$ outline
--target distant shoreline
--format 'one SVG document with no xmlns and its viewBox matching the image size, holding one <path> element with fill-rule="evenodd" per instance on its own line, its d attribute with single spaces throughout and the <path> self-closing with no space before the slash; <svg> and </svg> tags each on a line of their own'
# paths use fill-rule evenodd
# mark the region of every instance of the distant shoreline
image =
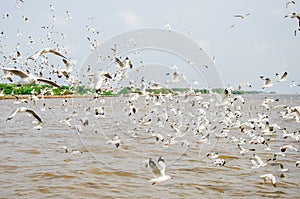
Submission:
<svg viewBox="0 0 300 199">
<path fill-rule="evenodd" d="M 36 96 L 40 99 L 44 98 L 45 99 L 51 99 L 70 98 L 90 98 L 94 95 L 90 95 L 84 94 L 83 95 L 77 94 L 73 94 L 69 95 L 44 95 L 43 98 L 40 94 Z M 0 100 L 5 100 L 16 99 L 16 97 L 19 99 L 27 99 L 31 97 L 33 95 L 13 95 L 15 96 L 9 95 L 2 95 L 4 96 L 0 96 Z M 231 94 L 234 95 L 279 95 L 296 96 L 300 94 L 282 94 L 274 93 L 276 94 L 270 93 L 245 93 L 243 94 Z M 99 95 L 99 97 L 106 97 L 104 98 L 111 97 L 127 97 L 131 95 L 127 94 L 121 94 L 119 95 Z M 203 94 L 198 93 L 200 94 L 192 94 L 189 96 L 207 95 L 202 93 Z M 159 95 L 160 94 L 149 94 L 153 96 Z M 162 94 L 163 96 L 167 94 Z"/>
<path fill-rule="evenodd" d="M 88 98 L 92 96 L 88 95 L 51 95 L 53 96 L 49 95 L 45 95 L 47 96 L 44 96 L 44 99 L 61 98 Z M 27 99 L 31 97 L 31 95 L 16 95 L 14 96 L 10 95 L 6 95 L 4 96 L 0 96 L 0 100 L 16 99 L 14 98 L 18 97 L 20 99 Z M 40 99 L 42 99 L 43 97 L 40 95 L 36 96 Z"/>
</svg>

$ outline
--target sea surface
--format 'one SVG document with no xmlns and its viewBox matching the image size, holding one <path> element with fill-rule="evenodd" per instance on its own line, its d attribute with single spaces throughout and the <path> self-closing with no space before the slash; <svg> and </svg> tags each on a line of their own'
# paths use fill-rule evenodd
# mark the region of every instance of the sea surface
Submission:
<svg viewBox="0 0 300 199">
<path fill-rule="evenodd" d="M 65 98 L 38 100 L 35 105 L 31 100 L 19 103 L 14 100 L 0 100 L 1 109 L 0 130 L 0 198 L 161 198 L 300 198 L 300 167 L 296 167 L 296 161 L 300 161 L 300 152 L 288 149 L 274 161 L 269 161 L 266 166 L 253 170 L 250 159 L 256 153 L 264 162 L 273 157 L 274 153 L 280 152 L 280 146 L 291 145 L 300 150 L 300 143 L 290 137 L 284 139 L 283 127 L 289 133 L 299 133 L 300 123 L 294 119 L 282 117 L 287 107 L 300 106 L 300 95 L 242 95 L 246 103 L 236 100 L 232 102 L 236 96 L 232 95 L 225 106 L 220 96 L 204 95 L 202 96 L 156 96 L 148 98 L 141 96 L 137 99 L 129 99 L 129 97 L 82 98 L 66 99 Z M 156 161 L 162 155 L 167 166 L 165 173 L 173 178 L 152 186 L 150 181 L 153 177 L 147 162 L 151 158 Z M 251 135 L 241 131 L 238 124 L 253 119 L 258 119 L 262 115 L 267 115 L 268 124 L 278 124 L 271 132 L 266 133 L 264 128 L 247 129 Z M 32 108 L 42 119 L 41 129 L 36 129 L 36 120 L 27 113 L 19 113 L 11 120 L 5 121 L 16 108 L 21 106 Z M 220 159 L 226 160 L 224 165 L 214 165 L 214 159 L 207 158 L 207 153 L 218 153 Z M 276 177 L 276 188 L 268 181 L 264 182 L 260 175 L 271 173 Z M 266 151 L 267 144 L 251 142 L 254 136 L 263 137 L 271 149 Z M 269 110 L 261 105 L 265 98 L 280 100 L 270 103 Z M 110 142 L 116 134 L 121 140 L 119 148 Z M 239 142 L 243 147 L 256 149 L 240 155 Z M 104 116 L 94 114 L 97 107 L 104 107 Z M 164 139 L 156 141 L 155 133 L 159 133 Z M 283 173 L 280 169 L 279 163 L 289 170 Z M 130 114 L 130 106 L 136 106 L 136 112 Z M 210 106 L 206 108 L 203 102 L 209 102 Z M 65 122 L 69 118 L 70 126 Z M 266 121 L 262 122 L 266 127 Z"/>
</svg>

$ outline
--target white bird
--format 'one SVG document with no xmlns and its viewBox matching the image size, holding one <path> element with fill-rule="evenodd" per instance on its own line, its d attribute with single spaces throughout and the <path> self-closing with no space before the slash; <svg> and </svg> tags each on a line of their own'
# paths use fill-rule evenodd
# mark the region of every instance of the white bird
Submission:
<svg viewBox="0 0 300 199">
<path fill-rule="evenodd" d="M 30 56 L 28 59 L 36 60 L 38 57 L 46 53 L 52 53 L 58 56 L 62 57 L 66 59 L 66 57 L 60 53 L 50 48 L 46 48 L 42 49 L 34 54 L 35 55 Z"/>
<path fill-rule="evenodd" d="M 154 178 L 150 180 L 151 184 L 154 185 L 157 183 L 165 181 L 171 179 L 171 176 L 167 175 L 165 175 L 165 171 L 166 167 L 165 162 L 162 156 L 160 156 L 157 161 L 157 164 L 150 158 L 148 163 L 151 169 L 152 173 L 154 177 Z"/>
<path fill-rule="evenodd" d="M 240 154 L 242 154 L 242 155 L 250 151 L 255 151 L 255 149 L 247 149 L 243 147 L 239 144 L 238 145 L 238 146 L 240 150 Z"/>
<path fill-rule="evenodd" d="M 261 176 L 259 177 L 264 179 L 264 183 L 265 182 L 268 180 L 270 180 L 273 186 L 276 187 L 276 179 L 274 175 L 272 174 L 266 174 L 262 175 L 259 175 Z"/>
<path fill-rule="evenodd" d="M 288 8 L 289 4 L 292 4 L 290 3 L 295 4 L 296 2 L 292 0 L 293 1 L 288 1 L 286 4 L 286 8 Z"/>
<path fill-rule="evenodd" d="M 30 84 L 34 84 L 38 81 L 52 85 L 56 87 L 62 87 L 55 82 L 51 80 L 39 77 L 33 76 L 35 75 L 30 74 L 18 69 L 12 68 L 2 68 L 4 72 L 4 74 L 11 73 L 20 77 L 22 79 L 17 83 L 26 85 Z"/>
<path fill-rule="evenodd" d="M 171 31 L 171 26 L 168 22 L 165 26 L 165 28 L 169 31 Z"/>
<path fill-rule="evenodd" d="M 283 152 L 284 152 L 288 149 L 293 150 L 297 152 L 298 152 L 298 149 L 293 146 L 289 145 L 285 145 L 281 147 L 280 146 L 280 151 Z"/>
<path fill-rule="evenodd" d="M 115 57 L 115 62 L 119 65 L 122 70 L 128 69 L 128 68 L 132 69 L 133 67 L 131 60 L 127 57 L 126 57 L 122 62 L 119 58 Z"/>
<path fill-rule="evenodd" d="M 285 18 L 290 17 L 290 18 L 294 18 L 298 19 L 298 25 L 300 28 L 300 14 L 293 12 L 288 13 L 286 16 L 285 14 Z"/>
<path fill-rule="evenodd" d="M 72 18 L 70 11 L 66 11 L 67 16 L 66 19 L 67 20 L 71 20 Z"/>
<path fill-rule="evenodd" d="M 266 82 L 264 84 L 262 87 L 262 89 L 271 87 L 274 85 L 271 83 L 271 79 L 267 77 L 261 76 L 259 77 Z"/>
<path fill-rule="evenodd" d="M 284 168 L 284 167 L 282 163 L 279 163 L 281 173 L 282 172 L 288 172 L 289 170 L 290 169 Z"/>
<path fill-rule="evenodd" d="M 116 148 L 120 148 L 119 147 L 121 143 L 121 140 L 116 134 L 113 139 L 108 141 L 107 144 L 114 144 Z"/>
<path fill-rule="evenodd" d="M 103 84 L 107 83 L 108 81 L 108 79 L 112 79 L 111 75 L 108 72 L 104 71 L 100 71 L 96 73 L 95 78 L 95 88 L 96 92 L 101 91 L 101 90 L 103 86 Z"/>
<path fill-rule="evenodd" d="M 17 113 L 22 112 L 27 112 L 29 113 L 36 119 L 41 123 L 42 123 L 42 121 L 39 115 L 32 109 L 24 107 L 21 107 L 17 109 L 5 120 L 7 121 L 12 119 Z"/>
<path fill-rule="evenodd" d="M 267 163 L 262 161 L 262 159 L 258 156 L 255 154 L 252 155 L 256 158 L 256 162 L 253 158 L 250 158 L 252 165 L 252 169 L 254 169 L 262 167 L 266 165 Z"/>
<path fill-rule="evenodd" d="M 51 12 L 55 11 L 55 7 L 52 5 L 50 5 L 50 10 Z"/>
<path fill-rule="evenodd" d="M 248 13 L 244 15 L 239 14 L 235 15 L 234 16 L 234 17 L 244 19 L 245 17 L 250 15 L 250 13 Z"/>
<path fill-rule="evenodd" d="M 207 154 L 207 157 L 210 159 L 215 159 L 219 157 L 218 152 L 214 153 L 215 152 L 211 152 Z"/>
<path fill-rule="evenodd" d="M 241 90 L 243 86 L 246 86 L 250 88 L 253 86 L 249 83 L 247 82 L 242 82 L 238 84 L 237 87 L 238 90 Z"/>
<path fill-rule="evenodd" d="M 226 163 L 224 159 L 218 158 L 214 160 L 214 164 L 218 166 L 224 166 L 225 164 Z"/>
<path fill-rule="evenodd" d="M 286 73 L 285 71 L 284 73 L 281 77 L 277 72 L 276 75 L 278 78 L 277 82 L 281 82 L 286 81 L 286 79 L 288 75 L 287 71 Z"/>
</svg>

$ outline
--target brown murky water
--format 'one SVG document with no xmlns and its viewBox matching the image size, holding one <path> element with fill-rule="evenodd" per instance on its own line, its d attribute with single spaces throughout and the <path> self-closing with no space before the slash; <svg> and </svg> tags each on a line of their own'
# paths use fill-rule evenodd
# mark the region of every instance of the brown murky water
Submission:
<svg viewBox="0 0 300 199">
<path fill-rule="evenodd" d="M 280 145 L 289 144 L 300 149 L 300 143 L 291 138 L 283 139 L 283 131 L 275 128 L 271 135 L 263 135 L 272 150 L 265 150 L 265 144 L 250 144 L 251 136 L 247 135 L 234 126 L 235 118 L 230 118 L 233 122 L 230 128 L 220 121 L 227 117 L 224 113 L 224 109 L 216 106 L 216 100 L 211 100 L 211 105 L 206 112 L 207 122 L 204 129 L 197 132 L 196 128 L 205 121 L 197 109 L 203 108 L 197 101 L 196 97 L 191 96 L 186 99 L 182 97 L 175 97 L 168 99 L 160 105 L 141 97 L 133 103 L 137 108 L 137 112 L 128 117 L 128 97 L 117 97 L 94 100 L 90 99 L 68 99 L 63 107 L 63 99 L 48 99 L 44 101 L 47 107 L 45 111 L 41 109 L 43 101 L 39 100 L 37 104 L 30 103 L 14 104 L 14 100 L 1 100 L 0 161 L 0 198 L 121 198 L 125 197 L 138 198 L 251 198 L 255 197 L 260 198 L 266 197 L 273 198 L 296 198 L 300 196 L 299 182 L 300 170 L 295 164 L 300 158 L 300 153 L 289 149 L 284 153 L 286 157 L 278 156 L 276 162 L 283 164 L 289 171 L 284 173 L 284 178 L 278 164 L 269 162 L 266 166 L 253 170 L 250 159 L 254 153 L 261 157 L 264 161 L 272 157 L 273 153 L 280 151 Z M 292 119 L 283 119 L 278 112 L 286 110 L 282 107 L 274 108 L 278 104 L 293 106 L 300 105 L 300 96 L 267 96 L 273 99 L 279 98 L 279 101 L 272 104 L 271 109 L 267 110 L 260 106 L 265 96 L 261 95 L 244 96 L 245 104 L 234 102 L 235 106 L 229 105 L 233 111 L 241 107 L 242 116 L 238 118 L 241 123 L 253 118 L 258 118 L 257 113 L 264 113 L 268 115 L 271 124 L 276 123 L 282 128 L 286 128 L 289 133 L 299 130 L 300 124 Z M 150 158 L 156 159 L 160 155 L 164 156 L 167 166 L 166 172 L 173 179 L 152 186 L 149 181 L 152 177 L 149 168 L 145 168 L 144 161 Z M 20 106 L 31 107 L 38 113 L 44 122 L 41 130 L 33 129 L 36 124 L 32 123 L 34 119 L 25 113 L 19 113 L 11 121 L 4 121 L 15 108 Z M 226 162 L 224 166 L 216 166 L 213 161 L 205 156 L 210 152 L 217 152 Z M 243 155 L 239 153 L 238 145 L 241 136 L 246 140 L 245 148 L 255 148 L 255 150 Z M 277 183 L 276 187 L 260 178 L 261 174 L 271 173 L 276 177 Z M 104 107 L 105 118 L 96 118 L 94 108 L 100 106 Z M 122 141 L 119 148 L 107 143 L 117 134 Z M 166 147 L 166 141 L 176 134 L 179 135 L 175 142 Z M 150 134 L 159 133 L 164 137 L 164 141 L 158 141 Z M 205 143 L 195 142 L 209 133 L 209 141 Z M 216 138 L 221 133 L 222 129 L 230 129 L 227 136 Z M 64 122 L 59 121 L 71 117 L 71 128 Z M 256 135 L 262 134 L 263 129 L 250 130 Z M 204 96 L 199 102 L 209 101 L 213 97 Z M 84 126 L 80 120 L 88 119 L 88 124 Z M 68 154 L 62 147 L 67 146 Z M 166 122 L 165 118 L 166 114 L 170 115 Z M 77 113 L 70 116 L 74 110 Z M 151 119 L 150 124 L 145 123 Z M 192 106 L 193 101 L 197 102 Z"/>
</svg>

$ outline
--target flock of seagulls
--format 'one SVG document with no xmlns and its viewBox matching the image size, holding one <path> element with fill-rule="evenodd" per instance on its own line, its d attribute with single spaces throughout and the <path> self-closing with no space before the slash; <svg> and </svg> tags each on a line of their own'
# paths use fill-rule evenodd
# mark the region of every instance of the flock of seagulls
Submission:
<svg viewBox="0 0 300 199">
<path fill-rule="evenodd" d="M 263 81 L 264 79 L 264 86 L 263 84 L 262 89 L 269 88 L 273 86 L 275 84 L 271 83 L 271 79 L 269 77 L 261 76 L 260 77 Z M 277 72 L 276 75 L 277 79 L 278 77 L 277 82 L 282 82 L 286 81 L 288 74 L 289 73 L 285 72 L 281 75 L 280 76 Z"/>
<path fill-rule="evenodd" d="M 67 118 L 58 118 L 57 122 L 69 128 L 76 129 L 78 133 L 85 133 L 85 126 L 91 126 L 90 118 L 96 119 L 100 123 L 110 118 L 112 110 L 108 110 L 106 101 L 99 96 L 104 90 L 113 88 L 113 84 L 122 87 L 121 82 L 128 79 L 130 89 L 139 91 L 130 92 L 126 98 L 117 99 L 116 104 L 123 104 L 118 113 L 123 115 L 120 121 L 115 121 L 120 130 L 111 137 L 107 136 L 106 144 L 119 150 L 126 144 L 123 140 L 124 133 L 121 129 L 122 124 L 131 128 L 126 134 L 134 138 L 143 138 L 151 140 L 160 147 L 167 149 L 177 146 L 184 147 L 187 151 L 205 144 L 209 145 L 213 144 L 213 139 L 230 143 L 238 158 L 246 159 L 248 163 L 245 168 L 261 172 L 266 168 L 280 165 L 280 174 L 290 172 L 286 167 L 286 157 L 299 153 L 297 146 L 300 140 L 300 130 L 294 127 L 300 124 L 300 107 L 282 102 L 278 99 L 264 98 L 258 106 L 246 100 L 240 95 L 232 95 L 233 88 L 226 88 L 221 95 L 211 90 L 206 97 L 195 93 L 192 88 L 186 93 L 172 91 L 170 84 L 180 82 L 186 78 L 178 72 L 178 68 L 174 65 L 171 72 L 165 74 L 166 81 L 162 83 L 148 81 L 145 77 L 141 77 L 137 80 L 130 79 L 129 72 L 136 69 L 129 57 L 124 58 L 114 56 L 108 57 L 115 65 L 113 70 L 103 70 L 93 73 L 89 65 L 84 73 L 89 79 L 90 86 L 96 91 L 87 101 L 93 105 L 84 108 L 85 118 L 78 115 L 79 110 L 73 110 L 70 114 L 68 108 L 70 105 L 68 100 L 63 100 L 61 104 L 61 111 L 69 114 Z M 18 46 L 11 55 L 6 57 L 4 64 L 19 65 L 24 68 L 2 67 L 3 73 L 2 79 L 18 84 L 31 85 L 39 82 L 61 88 L 52 78 L 64 78 L 74 87 L 81 82 L 76 81 L 76 76 L 72 76 L 74 62 L 67 57 L 67 49 L 57 44 L 56 48 L 44 48 L 24 60 Z M 163 155 L 158 155 L 157 161 L 150 158 L 145 161 L 145 167 L 150 169 L 153 176 L 149 183 L 155 185 L 169 181 L 177 177 L 166 175 L 167 166 Z M 37 109 L 39 100 L 44 102 L 39 111 L 47 111 L 48 107 L 46 99 L 38 99 L 37 94 L 30 96 L 30 100 L 16 100 L 23 106 L 16 109 L 6 118 L 7 123 L 20 113 L 26 113 L 38 121 L 38 125 L 33 128 L 40 130 L 43 121 L 35 109 L 24 107 L 23 103 L 34 101 Z M 224 167 L 231 164 L 220 151 L 208 152 L 204 157 L 212 167 Z M 278 172 L 267 173 L 256 176 L 278 188 Z M 63 61 L 65 68 L 53 66 L 48 57 L 51 53 Z M 260 76 L 264 83 L 261 89 L 265 89 L 275 86 L 270 77 Z M 163 84 L 170 92 L 166 94 L 161 93 L 154 95 L 148 92 L 150 88 L 156 90 L 161 89 Z M 276 73 L 277 83 L 285 82 L 289 74 L 285 72 L 281 75 Z M 276 123 L 272 117 L 278 117 L 290 126 L 284 127 Z M 90 50 L 97 49 L 98 42 L 87 37 L 90 43 Z M 250 83 L 242 82 L 237 87 L 239 91 L 244 87 L 252 87 Z M 67 153 L 79 154 L 82 152 L 69 150 L 66 145 L 61 148 Z M 299 14 L 290 12 L 286 17 L 300 19 Z M 66 20 L 72 20 L 71 11 L 66 11 Z M 300 160 L 294 160 L 293 167 L 300 168 Z M 250 13 L 243 15 L 234 15 L 235 18 L 245 19 Z M 44 76 L 47 66 L 51 78 L 45 78 Z M 94 29 L 87 27 L 88 32 L 98 34 Z M 43 29 L 54 29 L 53 25 L 44 26 Z M 35 72 L 30 72 L 31 64 L 35 65 Z M 296 2 L 291 1 L 286 4 L 287 8 Z M 55 12 L 54 6 L 50 4 L 50 12 Z M 48 35 L 49 41 L 54 33 L 50 31 Z M 23 21 L 27 23 L 30 19 L 23 16 Z M 18 76 L 21 81 L 14 81 L 14 76 Z M 170 23 L 164 27 L 171 31 Z M 31 46 L 34 42 L 33 38 L 29 37 Z M 113 46 L 112 51 L 117 52 L 117 46 Z M 9 18 L 9 14 L 4 14 L 3 19 Z M 280 146 L 275 145 L 276 140 Z M 292 86 L 297 86 L 295 81 Z M 49 91 L 41 91 L 45 94 Z M 203 161 L 199 157 L 199 162 Z"/>
</svg>

